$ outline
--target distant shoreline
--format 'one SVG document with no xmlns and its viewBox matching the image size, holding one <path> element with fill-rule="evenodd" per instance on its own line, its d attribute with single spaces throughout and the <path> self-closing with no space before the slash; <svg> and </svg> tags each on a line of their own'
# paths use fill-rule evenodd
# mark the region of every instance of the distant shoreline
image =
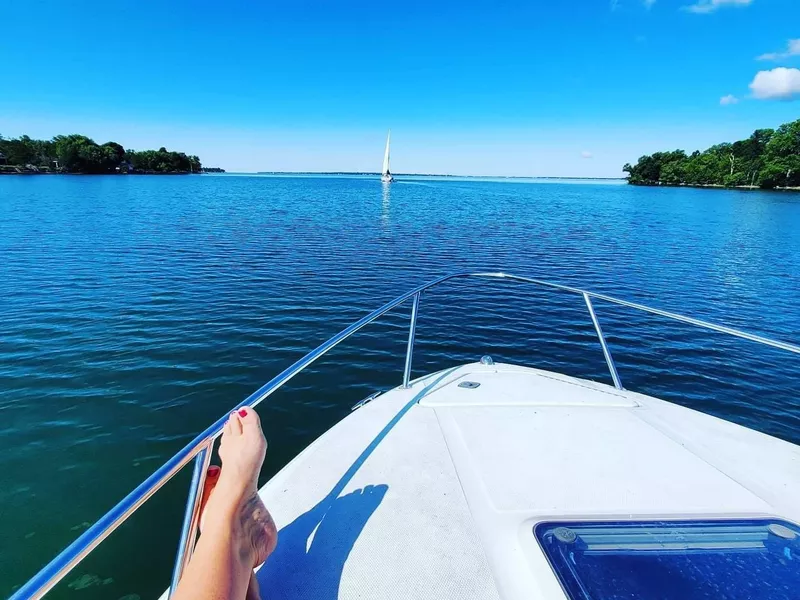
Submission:
<svg viewBox="0 0 800 600">
<path fill-rule="evenodd" d="M 57 135 L 51 139 L 34 139 L 26 135 L 15 138 L 5 138 L 0 134 L 0 175 L 41 175 L 64 174 L 108 175 L 125 174 L 187 174 L 207 172 L 222 172 L 222 168 L 204 167 L 198 156 L 170 150 L 163 146 L 156 150 L 145 150 L 139 151 L 124 148 L 121 144 L 111 141 L 99 145 L 91 138 L 78 134 L 65 135 Z"/>
<path fill-rule="evenodd" d="M 379 172 L 347 172 L 285 171 L 229 172 L 218 167 L 203 168 L 199 171 L 171 171 L 131 170 L 126 172 L 88 173 L 58 171 L 42 167 L 34 169 L 13 165 L 0 165 L 0 175 L 181 175 L 218 174 L 241 175 L 309 176 L 368 176 L 381 177 Z M 491 179 L 524 180 L 531 179 L 560 181 L 626 181 L 625 177 L 604 177 L 530 176 L 476 175 L 466 175 L 423 173 L 394 173 L 398 177 L 427 177 L 461 179 Z"/>
<path fill-rule="evenodd" d="M 85 173 L 71 172 L 49 171 L 39 171 L 20 169 L 21 170 L 4 169 L 0 169 L 0 176 L 6 175 L 11 176 L 99 176 L 120 176 L 155 175 L 197 175 L 202 174 L 188 171 L 183 172 L 181 171 L 165 172 L 159 171 L 111 173 Z"/>
<path fill-rule="evenodd" d="M 32 169 L 23 167 L 0 165 L 0 176 L 5 175 L 39 176 L 44 175 L 87 175 L 91 176 L 102 175 L 120 176 L 157 175 L 198 175 L 208 173 L 226 173 L 221 169 L 214 168 L 206 170 L 204 169 L 199 172 L 193 171 L 168 171 L 138 170 L 122 171 L 103 173 L 89 173 L 58 171 L 50 169 Z"/>
<path fill-rule="evenodd" d="M 717 188 L 745 190 L 757 189 L 789 191 L 799 191 L 800 184 L 800 119 L 783 124 L 776 129 L 756 129 L 748 139 L 716 144 L 705 150 L 688 153 L 684 150 L 662 151 L 640 157 L 635 165 L 626 163 L 621 170 L 629 175 L 628 181 L 630 185 Z"/>
<path fill-rule="evenodd" d="M 742 190 L 740 191 L 788 191 L 795 192 L 800 191 L 800 187 L 786 186 L 782 187 L 778 186 L 771 188 L 765 188 L 755 185 L 742 185 L 728 186 L 721 184 L 697 184 L 679 183 L 649 182 L 638 181 L 636 182 L 629 182 L 630 185 L 641 187 L 683 187 L 703 189 Z"/>
<path fill-rule="evenodd" d="M 543 179 L 552 180 L 625 181 L 626 177 L 585 177 L 577 176 L 573 177 L 567 176 L 516 176 L 494 175 L 468 175 L 446 174 L 424 173 L 392 173 L 397 177 L 428 177 L 451 178 L 467 178 L 484 179 L 488 178 L 499 179 Z M 362 176 L 371 176 L 380 177 L 382 173 L 376 172 L 333 172 L 279 171 L 259 171 L 254 173 L 244 172 L 238 174 L 246 175 L 250 174 L 259 175 L 339 175 Z M 229 174 L 237 174 L 235 171 Z"/>
</svg>

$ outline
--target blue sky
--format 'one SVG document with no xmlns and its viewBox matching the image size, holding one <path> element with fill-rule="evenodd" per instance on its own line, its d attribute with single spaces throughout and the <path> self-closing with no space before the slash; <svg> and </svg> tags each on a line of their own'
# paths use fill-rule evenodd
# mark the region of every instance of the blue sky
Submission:
<svg viewBox="0 0 800 600">
<path fill-rule="evenodd" d="M 6 3 L 0 22 L 0 133 L 8 137 L 27 133 L 37 138 L 76 132 L 137 149 L 165 146 L 199 155 L 205 164 L 236 170 L 379 170 L 387 127 L 393 128 L 393 171 L 501 175 L 618 176 L 624 163 L 656 150 L 679 147 L 694 150 L 800 117 L 800 42 L 800 1 L 790 0 L 578 0 L 510 2 L 496 1 L 329 2 L 301 0 L 286 2 L 68 2 L 47 1 Z"/>
</svg>

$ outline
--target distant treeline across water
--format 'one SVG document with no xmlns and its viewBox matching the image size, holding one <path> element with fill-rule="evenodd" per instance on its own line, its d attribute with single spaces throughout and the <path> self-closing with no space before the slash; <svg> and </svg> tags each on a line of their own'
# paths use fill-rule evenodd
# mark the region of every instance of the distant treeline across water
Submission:
<svg viewBox="0 0 800 600">
<path fill-rule="evenodd" d="M 57 135 L 50 140 L 35 140 L 26 135 L 17 138 L 5 139 L 0 134 L 0 172 L 61 173 L 105 174 L 114 173 L 199 173 L 204 171 L 198 156 L 168 150 L 162 146 L 159 150 L 136 151 L 124 148 L 121 144 L 111 141 L 100 145 L 89 137 L 76 135 Z"/>
<path fill-rule="evenodd" d="M 800 188 L 800 119 L 780 126 L 777 130 L 769 129 L 757 129 L 748 139 L 735 142 L 718 144 L 702 152 L 696 151 L 689 155 L 683 150 L 659 152 L 641 157 L 635 165 L 625 164 L 622 170 L 629 173 L 629 183 L 636 185 L 688 185 L 701 186 L 779 188 Z"/>
</svg>

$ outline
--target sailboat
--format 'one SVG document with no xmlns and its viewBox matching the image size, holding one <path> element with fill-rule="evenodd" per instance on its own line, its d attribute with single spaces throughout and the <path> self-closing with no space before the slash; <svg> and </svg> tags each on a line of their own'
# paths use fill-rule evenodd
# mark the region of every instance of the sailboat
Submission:
<svg viewBox="0 0 800 600">
<path fill-rule="evenodd" d="M 389 130 L 387 137 L 385 152 L 382 171 L 381 180 L 384 183 L 391 183 L 394 179 L 390 171 L 389 163 L 390 159 L 390 142 L 391 130 Z"/>
</svg>

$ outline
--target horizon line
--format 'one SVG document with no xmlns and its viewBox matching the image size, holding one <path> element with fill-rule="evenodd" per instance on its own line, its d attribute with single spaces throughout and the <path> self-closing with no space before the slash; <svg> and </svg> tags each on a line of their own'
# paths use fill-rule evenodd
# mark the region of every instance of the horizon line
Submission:
<svg viewBox="0 0 800 600">
<path fill-rule="evenodd" d="M 508 179 L 550 179 L 573 180 L 627 180 L 627 177 L 602 177 L 580 176 L 547 176 L 525 175 L 471 175 L 428 173 L 394 173 L 391 175 L 402 177 L 435 177 L 458 178 L 485 178 Z M 372 176 L 381 177 L 381 172 L 341 171 L 238 171 L 232 170 L 225 173 L 228 174 L 273 175 L 353 175 Z"/>
</svg>

